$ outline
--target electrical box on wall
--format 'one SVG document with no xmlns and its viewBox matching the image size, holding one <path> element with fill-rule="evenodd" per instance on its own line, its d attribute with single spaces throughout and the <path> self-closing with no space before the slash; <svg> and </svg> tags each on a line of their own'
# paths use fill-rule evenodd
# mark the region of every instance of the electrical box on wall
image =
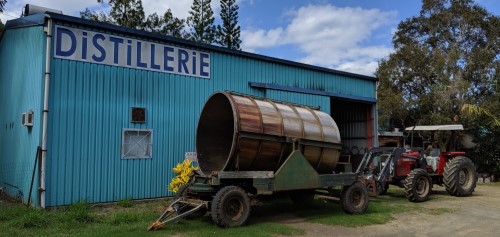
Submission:
<svg viewBox="0 0 500 237">
<path fill-rule="evenodd" d="M 34 113 L 31 109 L 27 112 L 22 114 L 22 125 L 25 126 L 31 127 L 33 126 L 34 114 Z"/>
<path fill-rule="evenodd" d="M 131 122 L 136 123 L 145 123 L 146 121 L 146 109 L 141 107 L 132 107 L 131 110 Z"/>
</svg>

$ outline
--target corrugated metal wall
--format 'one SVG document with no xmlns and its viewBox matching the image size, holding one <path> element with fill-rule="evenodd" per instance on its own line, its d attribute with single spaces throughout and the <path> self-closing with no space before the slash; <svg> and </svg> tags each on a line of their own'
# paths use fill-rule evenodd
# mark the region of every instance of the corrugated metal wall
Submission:
<svg viewBox="0 0 500 237">
<path fill-rule="evenodd" d="M 211 80 L 184 76 L 101 65 L 57 59 L 53 59 L 52 66 L 48 144 L 47 197 L 47 206 L 66 205 L 81 199 L 90 202 L 107 202 L 128 198 L 137 199 L 161 197 L 172 194 L 167 191 L 167 186 L 173 175 L 171 170 L 175 164 L 183 160 L 185 152 L 195 151 L 195 135 L 198 117 L 206 99 L 215 91 L 228 90 L 315 106 L 320 106 L 323 111 L 329 112 L 330 108 L 328 97 L 250 88 L 247 82 L 261 82 L 340 93 L 357 96 L 375 96 L 375 82 L 369 81 L 323 72 L 212 51 L 211 56 Z M 140 128 L 153 130 L 153 159 L 121 159 L 120 154 L 123 128 Z M 147 120 L 145 124 L 130 123 L 130 107 L 145 107 L 147 111 Z"/>
<path fill-rule="evenodd" d="M 1 110 L 0 123 L 0 186 L 11 196 L 20 198 L 26 203 L 28 199 L 30 186 L 37 148 L 41 143 L 41 130 L 43 78 L 45 47 L 45 36 L 42 26 L 34 27 L 7 30 L 0 43 L 0 106 Z M 30 109 L 34 110 L 34 124 L 32 128 L 22 126 L 21 115 Z M 38 173 L 36 173 L 32 196 L 33 204 L 38 198 Z"/>
</svg>

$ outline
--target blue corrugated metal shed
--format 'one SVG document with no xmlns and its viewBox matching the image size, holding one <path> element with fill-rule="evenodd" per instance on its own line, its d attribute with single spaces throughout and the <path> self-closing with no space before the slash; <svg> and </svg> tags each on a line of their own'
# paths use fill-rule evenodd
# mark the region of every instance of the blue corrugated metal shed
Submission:
<svg viewBox="0 0 500 237">
<path fill-rule="evenodd" d="M 35 160 L 36 147 L 41 145 L 45 138 L 47 143 L 46 160 L 45 200 L 42 206 L 66 205 L 81 200 L 93 203 L 115 201 L 126 198 L 143 199 L 168 196 L 167 186 L 173 175 L 171 171 L 175 164 L 183 160 L 185 152 L 195 150 L 194 138 L 197 120 L 206 99 L 215 91 L 228 90 L 317 107 L 330 114 L 332 98 L 368 103 L 372 107 L 376 101 L 376 78 L 353 74 L 249 53 L 196 43 L 180 39 L 94 22 L 57 14 L 49 13 L 8 22 L 6 32 L 0 42 L 0 88 L 2 92 L 0 102 L 4 115 L 0 116 L 0 125 L 4 131 L 0 136 L 0 186 L 8 186 L 10 195 L 18 191 L 23 193 L 25 203 L 31 174 Z M 78 55 L 79 59 L 61 57 L 56 51 L 70 52 L 72 43 L 64 44 L 64 40 L 80 41 L 58 32 L 52 27 L 52 33 L 56 38 L 50 49 L 50 78 L 48 102 L 48 125 L 46 137 L 42 138 L 42 128 L 45 52 L 46 35 L 43 26 L 47 24 L 49 18 L 60 31 L 66 29 L 85 40 L 98 34 L 108 39 L 114 38 L 114 47 L 125 47 L 143 44 L 167 45 L 191 52 L 193 56 L 209 55 L 209 77 L 184 75 L 155 71 L 153 58 L 150 62 L 150 70 L 139 69 L 124 61 L 124 65 L 88 62 L 90 55 Z M 122 159 L 123 129 L 147 129 L 152 131 L 151 158 Z M 20 126 L 20 114 L 29 109 L 35 110 L 35 125 L 31 128 Z M 146 108 L 146 121 L 142 123 L 131 122 L 130 114 L 132 106 Z M 38 186 L 39 171 L 36 176 L 35 191 Z M 100 54 L 96 53 L 93 60 L 99 61 Z M 123 57 L 136 58 L 132 53 Z M 87 45 L 76 46 L 77 51 Z M 122 59 L 115 56 L 115 64 Z M 38 198 L 37 192 L 32 193 Z"/>
</svg>

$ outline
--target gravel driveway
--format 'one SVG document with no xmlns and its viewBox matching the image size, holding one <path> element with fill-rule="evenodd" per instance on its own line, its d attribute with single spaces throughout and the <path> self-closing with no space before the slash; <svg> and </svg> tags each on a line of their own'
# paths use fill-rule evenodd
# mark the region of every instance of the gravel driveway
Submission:
<svg viewBox="0 0 500 237">
<path fill-rule="evenodd" d="M 492 236 L 500 236 L 500 186 L 479 185 L 472 196 L 459 198 L 449 196 L 445 198 L 435 198 L 420 204 L 427 208 L 446 208 L 453 211 L 437 214 L 433 214 L 417 212 L 403 213 L 395 215 L 395 219 L 383 225 L 376 225 L 361 227 L 351 227 L 333 226 L 310 223 L 298 220 L 288 220 L 292 223 L 286 223 L 307 231 L 304 236 L 382 236 L 386 237 L 393 236 L 445 236 L 458 237 L 465 236 L 469 237 Z M 432 195 L 447 196 L 445 189 L 438 186 L 434 186 L 435 193 Z"/>
</svg>

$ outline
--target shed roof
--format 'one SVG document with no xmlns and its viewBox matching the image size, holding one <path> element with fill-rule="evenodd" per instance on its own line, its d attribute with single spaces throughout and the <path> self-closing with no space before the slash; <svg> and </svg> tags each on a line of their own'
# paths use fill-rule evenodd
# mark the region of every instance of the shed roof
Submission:
<svg viewBox="0 0 500 237">
<path fill-rule="evenodd" d="M 405 128 L 406 131 L 443 131 L 460 130 L 464 130 L 463 125 L 459 124 L 453 124 L 451 125 L 439 125 L 421 126 L 414 126 Z"/>
<path fill-rule="evenodd" d="M 176 37 L 149 32 L 134 29 L 100 22 L 93 21 L 75 17 L 49 12 L 42 14 L 36 14 L 7 21 L 5 28 L 9 29 L 39 25 L 45 24 L 45 19 L 50 18 L 58 21 L 62 21 L 101 29 L 140 36 L 149 38 L 162 40 L 184 45 L 205 49 L 217 52 L 245 57 L 297 67 L 345 76 L 351 77 L 363 80 L 374 81 L 378 81 L 378 78 L 374 77 L 331 69 L 282 59 L 256 54 L 237 50 L 233 50 L 222 47 L 196 42 Z"/>
</svg>

